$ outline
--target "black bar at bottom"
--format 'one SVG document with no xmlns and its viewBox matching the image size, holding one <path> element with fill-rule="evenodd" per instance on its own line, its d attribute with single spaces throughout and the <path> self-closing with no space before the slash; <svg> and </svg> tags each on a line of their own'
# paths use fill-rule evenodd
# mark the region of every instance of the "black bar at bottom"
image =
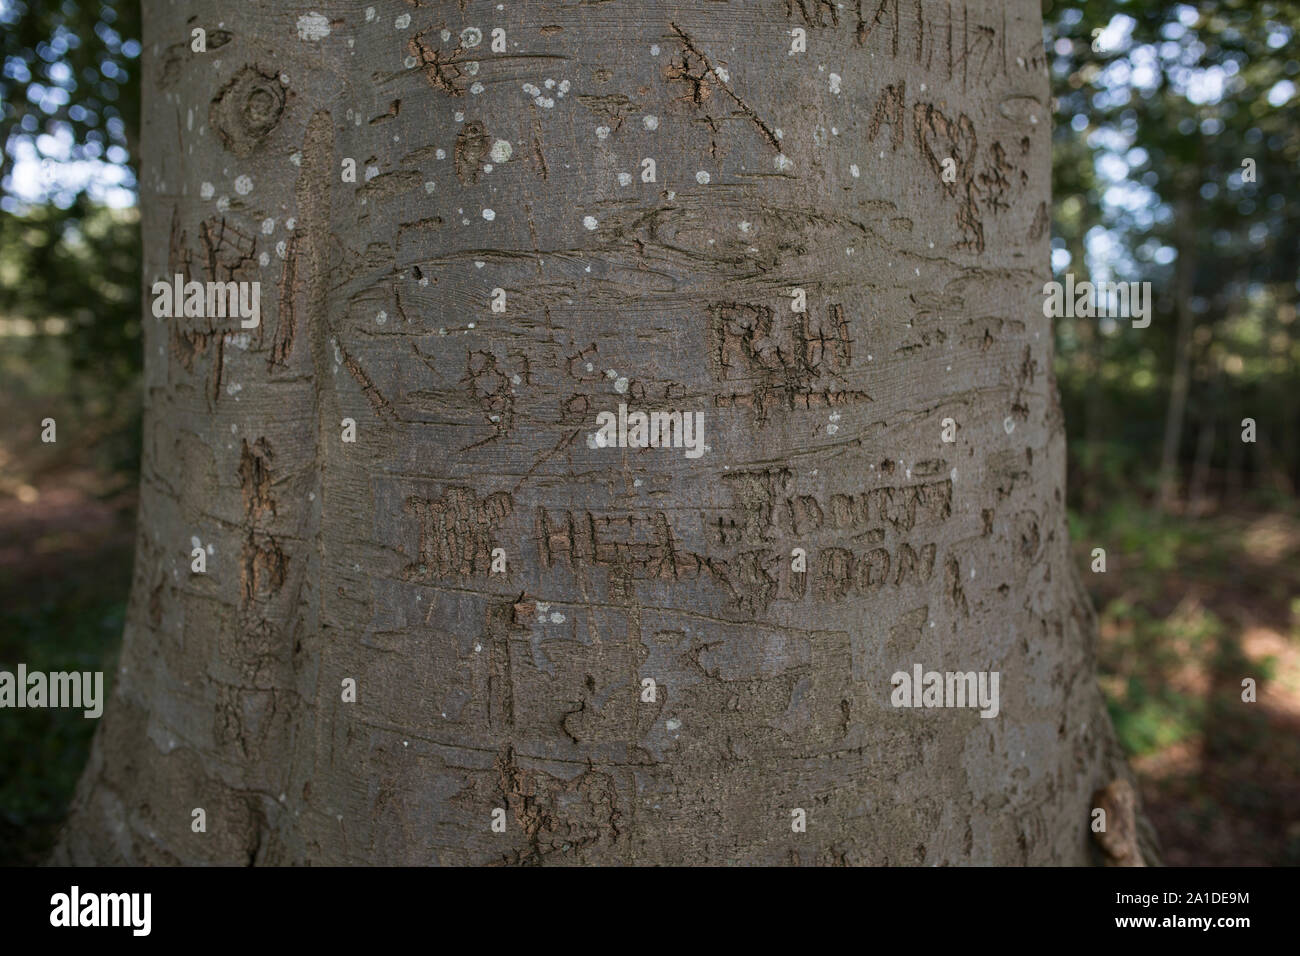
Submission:
<svg viewBox="0 0 1300 956">
<path fill-rule="evenodd" d="M 0 920 L 7 942 L 44 934 L 134 944 L 147 940 L 214 946 L 269 943 L 281 939 L 297 944 L 401 943 L 403 938 L 440 944 L 473 945 L 475 926 L 491 934 L 483 942 L 500 946 L 503 934 L 517 937 L 512 945 L 555 945 L 565 938 L 633 947 L 691 946 L 722 934 L 730 944 L 752 934 L 760 941 L 781 924 L 811 941 L 847 934 L 868 947 L 891 941 L 921 945 L 933 940 L 960 940 L 981 946 L 1025 936 L 1058 942 L 1104 938 L 1186 942 L 1193 936 L 1228 946 L 1259 930 L 1277 934 L 1291 927 L 1281 908 L 1295 897 L 1294 873 L 1267 869 L 1033 869 L 986 868 L 817 870 L 769 869 L 573 869 L 542 874 L 532 869 L 261 868 L 107 869 L 41 868 L 0 870 Z"/>
</svg>

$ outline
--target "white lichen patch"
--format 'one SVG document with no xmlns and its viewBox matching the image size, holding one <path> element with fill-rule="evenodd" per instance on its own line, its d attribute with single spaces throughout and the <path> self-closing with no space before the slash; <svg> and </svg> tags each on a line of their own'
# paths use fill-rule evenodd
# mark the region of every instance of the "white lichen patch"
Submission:
<svg viewBox="0 0 1300 956">
<path fill-rule="evenodd" d="M 300 39 L 306 41 L 318 41 L 330 35 L 330 24 L 328 18 L 314 11 L 297 18 L 297 31 Z"/>
</svg>

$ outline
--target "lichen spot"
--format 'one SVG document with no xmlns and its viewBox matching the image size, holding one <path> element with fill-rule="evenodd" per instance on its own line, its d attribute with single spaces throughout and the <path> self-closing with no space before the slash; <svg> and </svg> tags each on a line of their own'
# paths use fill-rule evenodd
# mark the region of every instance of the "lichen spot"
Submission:
<svg viewBox="0 0 1300 956">
<path fill-rule="evenodd" d="M 297 23 L 297 31 L 300 39 L 306 41 L 318 41 L 330 35 L 330 24 L 328 19 L 320 14 L 313 11 L 298 18 Z"/>
</svg>

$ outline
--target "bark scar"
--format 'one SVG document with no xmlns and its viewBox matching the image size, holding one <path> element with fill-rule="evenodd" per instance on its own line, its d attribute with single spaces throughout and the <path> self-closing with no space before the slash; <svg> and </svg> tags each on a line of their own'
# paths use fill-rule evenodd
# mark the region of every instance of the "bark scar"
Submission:
<svg viewBox="0 0 1300 956">
<path fill-rule="evenodd" d="M 762 119 L 750 105 L 731 89 L 727 82 L 723 81 L 707 55 L 703 53 L 685 32 L 674 23 L 670 22 L 670 26 L 686 49 L 703 62 L 708 71 L 718 83 L 719 88 L 735 102 L 744 116 L 758 128 L 770 145 L 780 153 L 781 145 L 772 127 Z"/>
</svg>

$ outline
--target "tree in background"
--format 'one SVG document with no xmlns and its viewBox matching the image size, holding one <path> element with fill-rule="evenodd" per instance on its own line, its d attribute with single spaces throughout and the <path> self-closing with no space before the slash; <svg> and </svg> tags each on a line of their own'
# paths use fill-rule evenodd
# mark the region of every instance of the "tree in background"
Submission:
<svg viewBox="0 0 1300 956">
<path fill-rule="evenodd" d="M 1300 200 L 1291 186 L 1300 156 L 1300 120 L 1295 85 L 1300 63 L 1293 52 L 1300 7 L 1293 2 L 1238 2 L 1109 4 L 1099 2 L 1051 3 L 1046 8 L 1048 46 L 1056 92 L 1056 210 L 1053 262 L 1058 271 L 1155 283 L 1158 315 L 1147 330 L 1120 328 L 1087 318 L 1058 322 L 1065 391 L 1086 419 L 1085 456 L 1105 437 L 1112 450 L 1128 445 L 1130 459 L 1121 466 L 1130 483 L 1148 476 L 1166 507 L 1190 493 L 1194 499 L 1209 494 L 1213 467 L 1215 494 L 1240 488 L 1248 468 L 1256 484 L 1291 492 L 1300 476 L 1296 391 L 1300 384 L 1300 338 L 1295 333 Z M 1256 420 L 1257 441 L 1241 441 L 1243 418 Z M 1150 431 L 1157 405 L 1163 403 L 1163 429 Z M 1151 469 L 1151 449 L 1160 449 L 1158 472 Z"/>
<path fill-rule="evenodd" d="M 37 368 L 69 362 L 71 388 L 57 403 L 74 409 L 82 427 L 80 446 L 94 445 L 99 466 L 132 486 L 139 455 L 140 299 L 139 289 L 140 241 L 134 198 L 139 126 L 139 2 L 33 3 L 11 0 L 0 4 L 0 232 L 0 318 L 25 320 L 54 335 L 39 335 L 22 344 L 12 339 L 8 351 L 21 348 L 18 358 Z M 36 422 L 5 423 L 0 434 L 13 433 L 15 444 L 34 440 Z M 13 388 L 22 378 L 11 370 Z"/>
</svg>

